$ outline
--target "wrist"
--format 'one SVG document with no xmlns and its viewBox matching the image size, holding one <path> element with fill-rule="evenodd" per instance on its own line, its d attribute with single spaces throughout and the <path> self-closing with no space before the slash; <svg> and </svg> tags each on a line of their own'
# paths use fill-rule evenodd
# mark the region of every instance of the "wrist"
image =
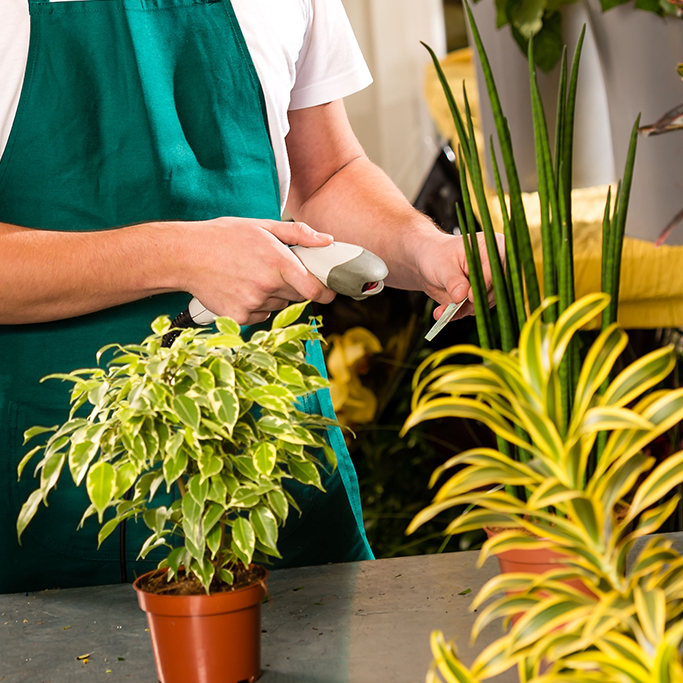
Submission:
<svg viewBox="0 0 683 683">
<path fill-rule="evenodd" d="M 135 227 L 141 232 L 140 248 L 144 251 L 143 266 L 140 270 L 140 275 L 143 279 L 142 288 L 152 293 L 165 293 L 190 290 L 193 255 L 191 232 L 191 224 L 175 221 L 146 223 Z"/>
</svg>

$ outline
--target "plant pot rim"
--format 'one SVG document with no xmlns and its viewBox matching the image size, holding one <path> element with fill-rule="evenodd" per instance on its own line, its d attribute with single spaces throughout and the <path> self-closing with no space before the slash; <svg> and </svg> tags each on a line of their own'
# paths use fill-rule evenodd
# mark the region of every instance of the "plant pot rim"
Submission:
<svg viewBox="0 0 683 683">
<path fill-rule="evenodd" d="M 263 601 L 266 594 L 265 583 L 268 579 L 269 573 L 267 569 L 261 565 L 255 565 L 261 567 L 265 573 L 262 581 L 255 582 L 237 589 L 208 594 L 188 595 L 164 595 L 147 592 L 140 587 L 140 581 L 160 571 L 157 569 L 146 573 L 137 578 L 132 584 L 137 594 L 139 604 L 142 611 L 177 616 L 193 616 L 217 614 L 245 609 Z"/>
</svg>

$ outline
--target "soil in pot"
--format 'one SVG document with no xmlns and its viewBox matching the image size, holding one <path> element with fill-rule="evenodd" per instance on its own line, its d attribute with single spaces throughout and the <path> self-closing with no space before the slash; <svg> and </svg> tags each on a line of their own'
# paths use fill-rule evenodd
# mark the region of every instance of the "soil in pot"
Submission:
<svg viewBox="0 0 683 683">
<path fill-rule="evenodd" d="M 265 582 L 268 573 L 264 568 L 251 565 L 253 581 L 238 575 L 248 572 L 236 572 L 235 586 L 217 586 L 217 590 L 208 596 L 202 587 L 199 593 L 191 579 L 181 583 L 178 589 L 182 593 L 173 595 L 164 590 L 169 585 L 164 575 L 154 571 L 137 579 L 133 585 L 136 590 L 140 607 L 146 612 L 154 652 L 158 678 L 161 683 L 251 683 L 260 677 L 261 604 L 266 595 Z M 162 591 L 154 594 L 141 587 L 148 585 Z"/>
</svg>

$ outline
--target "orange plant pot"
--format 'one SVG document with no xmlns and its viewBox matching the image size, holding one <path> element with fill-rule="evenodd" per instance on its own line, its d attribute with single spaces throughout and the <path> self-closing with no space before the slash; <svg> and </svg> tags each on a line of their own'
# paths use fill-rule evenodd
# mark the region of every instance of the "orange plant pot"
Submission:
<svg viewBox="0 0 683 683">
<path fill-rule="evenodd" d="M 562 566 L 567 556 L 547 548 L 529 550 L 510 550 L 496 555 L 499 563 L 501 573 L 522 572 L 542 575 L 547 572 Z M 593 592 L 579 578 L 563 582 L 587 595 L 594 596 Z"/>
<path fill-rule="evenodd" d="M 232 591 L 205 595 L 181 596 L 157 595 L 143 591 L 140 587 L 140 582 L 155 571 L 138 578 L 133 584 L 142 610 L 146 612 L 158 675 L 159 683 L 251 683 L 261 676 L 261 604 L 266 594 L 264 586 L 260 583 Z"/>
<path fill-rule="evenodd" d="M 499 564 L 501 574 L 507 573 L 520 572 L 542 575 L 552 570 L 563 566 L 567 556 L 547 548 L 538 549 L 523 549 L 511 550 L 496 554 Z M 564 581 L 568 585 L 591 597 L 595 596 L 594 592 L 579 579 Z M 516 624 L 523 613 L 518 613 L 511 616 L 512 623 Z M 493 537 L 497 533 L 488 528 L 483 528 L 489 538 Z M 519 591 L 505 591 L 506 595 L 513 595 Z"/>
</svg>

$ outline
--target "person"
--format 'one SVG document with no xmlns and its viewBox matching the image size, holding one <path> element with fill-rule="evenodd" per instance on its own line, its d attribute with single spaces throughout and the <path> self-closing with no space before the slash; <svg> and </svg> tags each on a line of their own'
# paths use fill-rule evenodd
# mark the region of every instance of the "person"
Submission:
<svg viewBox="0 0 683 683">
<path fill-rule="evenodd" d="M 287 245 L 324 246 L 335 240 L 359 244 L 382 257 L 390 269 L 387 286 L 424 291 L 437 302 L 437 319 L 449 303 L 471 297 L 461 239 L 444 233 L 414 210 L 384 173 L 369 161 L 349 126 L 342 99 L 372 82 L 340 0 L 4 0 L 0 30 L 0 324 L 0 592 L 128 581 L 157 562 L 136 560 L 144 525 L 129 524 L 125 535 L 111 537 L 97 550 L 95 522 L 76 532 L 86 497 L 65 475 L 18 545 L 14 525 L 20 506 L 36 485 L 30 474 L 17 483 L 17 465 L 25 451 L 21 438 L 27 427 L 64 422 L 69 388 L 58 382 L 39 383 L 45 374 L 93 366 L 96 351 L 109 342 L 132 343 L 148 335 L 150 322 L 159 314 L 176 315 L 194 295 L 216 314 L 230 316 L 245 327 L 263 322 L 290 302 L 309 300 L 327 304 L 335 297 L 290 252 Z M 372 558 L 362 527 L 357 481 L 341 437 L 331 435 L 341 463 L 336 473 L 325 478 L 326 496 L 298 492 L 302 515 L 287 522 L 279 543 L 285 566 Z M 331 414 L 330 396 L 322 394 L 309 409 Z M 311 360 L 321 367 L 320 347 L 311 349 Z M 280 220 L 285 205 L 296 222 Z M 460 315 L 474 312 L 469 302 Z"/>
</svg>

